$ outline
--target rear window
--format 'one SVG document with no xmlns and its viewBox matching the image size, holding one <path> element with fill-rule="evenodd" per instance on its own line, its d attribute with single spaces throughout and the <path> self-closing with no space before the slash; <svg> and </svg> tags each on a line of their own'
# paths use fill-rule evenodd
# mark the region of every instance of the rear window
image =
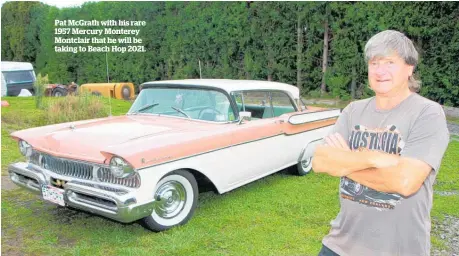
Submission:
<svg viewBox="0 0 459 256">
<path fill-rule="evenodd" d="M 2 72 L 4 77 L 7 84 L 22 83 L 27 83 L 34 82 L 34 77 L 32 71 L 28 70 L 30 71 L 6 71 Z"/>
</svg>

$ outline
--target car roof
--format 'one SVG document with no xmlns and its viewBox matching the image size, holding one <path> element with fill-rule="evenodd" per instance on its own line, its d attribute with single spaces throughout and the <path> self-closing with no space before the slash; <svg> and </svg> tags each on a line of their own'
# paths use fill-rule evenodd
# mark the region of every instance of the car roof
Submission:
<svg viewBox="0 0 459 256">
<path fill-rule="evenodd" d="M 33 70 L 33 67 L 31 63 L 25 62 L 15 62 L 5 61 L 1 61 L 1 70 L 4 71 L 10 71 L 29 70 Z"/>
<path fill-rule="evenodd" d="M 191 85 L 207 87 L 214 87 L 222 89 L 229 93 L 236 91 L 253 90 L 281 90 L 289 92 L 293 98 L 298 99 L 299 97 L 299 89 L 295 86 L 283 83 L 277 82 L 268 81 L 252 80 L 242 80 L 220 79 L 186 79 L 184 80 L 177 80 L 155 81 L 143 83 L 141 87 L 152 87 L 156 85 Z"/>
</svg>

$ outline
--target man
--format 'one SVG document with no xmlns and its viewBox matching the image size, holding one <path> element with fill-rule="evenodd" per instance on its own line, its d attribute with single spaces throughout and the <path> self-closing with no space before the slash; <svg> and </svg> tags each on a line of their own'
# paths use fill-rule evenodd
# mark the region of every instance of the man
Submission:
<svg viewBox="0 0 459 256">
<path fill-rule="evenodd" d="M 413 72 L 418 61 L 418 54 L 411 41 L 400 32 L 389 30 L 378 33 L 369 40 L 365 47 L 365 57 L 368 64 L 368 77 L 370 86 L 377 96 L 367 99 L 353 102 L 344 109 L 335 126 L 333 133 L 326 137 L 324 145 L 318 146 L 314 155 L 313 166 L 314 171 L 341 177 L 340 188 L 340 211 L 336 219 L 332 221 L 330 233 L 322 240 L 323 246 L 319 255 L 359 256 L 364 255 L 430 255 L 430 232 L 431 228 L 430 213 L 432 205 L 433 191 L 432 187 L 449 140 L 449 136 L 444 113 L 440 105 L 417 94 L 421 84 L 413 78 Z"/>
</svg>

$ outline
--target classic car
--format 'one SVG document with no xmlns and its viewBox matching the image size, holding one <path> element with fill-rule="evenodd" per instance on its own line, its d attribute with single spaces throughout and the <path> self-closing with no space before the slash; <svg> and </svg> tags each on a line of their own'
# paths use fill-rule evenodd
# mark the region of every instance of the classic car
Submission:
<svg viewBox="0 0 459 256">
<path fill-rule="evenodd" d="M 18 141 L 20 151 L 28 161 L 10 164 L 8 170 L 13 183 L 38 193 L 43 199 L 59 205 L 87 211 L 126 223 L 140 220 L 143 225 L 153 231 L 161 231 L 188 222 L 196 209 L 199 192 L 208 187 L 221 194 L 286 168 L 294 169 L 299 176 L 311 172 L 311 159 L 315 147 L 330 130 L 340 113 L 340 109 L 327 109 L 304 106 L 301 102 L 298 88 L 284 83 L 261 81 L 212 79 L 191 79 L 184 80 L 147 82 L 141 85 L 141 91 L 126 115 L 51 125 L 14 132 L 10 135 Z"/>
</svg>

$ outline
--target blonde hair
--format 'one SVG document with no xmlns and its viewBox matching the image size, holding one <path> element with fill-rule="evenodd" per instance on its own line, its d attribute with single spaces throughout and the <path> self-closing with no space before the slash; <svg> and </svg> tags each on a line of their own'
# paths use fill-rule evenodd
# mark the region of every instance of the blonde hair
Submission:
<svg viewBox="0 0 459 256">
<path fill-rule="evenodd" d="M 379 33 L 375 35 L 366 43 L 364 51 L 365 57 L 365 61 L 367 62 L 376 57 L 388 56 L 395 51 L 405 62 L 405 63 L 414 67 L 418 64 L 419 55 L 413 44 L 411 40 L 402 33 L 394 30 L 387 30 Z M 420 90 L 421 85 L 421 81 L 417 79 L 410 75 L 408 82 L 409 87 L 411 91 L 416 92 Z"/>
</svg>

